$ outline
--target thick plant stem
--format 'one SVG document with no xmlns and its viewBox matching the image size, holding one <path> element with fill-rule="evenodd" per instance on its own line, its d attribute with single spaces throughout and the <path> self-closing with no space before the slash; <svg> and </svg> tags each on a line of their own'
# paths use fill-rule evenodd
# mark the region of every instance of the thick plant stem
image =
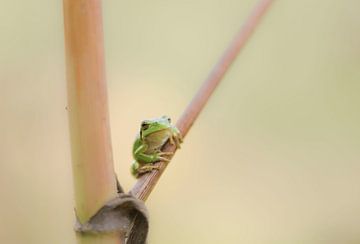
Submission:
<svg viewBox="0 0 360 244">
<path fill-rule="evenodd" d="M 75 207 L 77 218 L 81 223 L 88 221 L 107 201 L 117 196 L 116 181 L 114 172 L 110 134 L 105 73 L 102 23 L 101 0 L 63 0 L 65 33 L 67 80 L 69 125 L 70 129 L 71 146 L 75 200 Z M 79 243 L 121 243 L 120 238 L 114 234 L 108 235 L 95 235 L 77 234 Z"/>
</svg>

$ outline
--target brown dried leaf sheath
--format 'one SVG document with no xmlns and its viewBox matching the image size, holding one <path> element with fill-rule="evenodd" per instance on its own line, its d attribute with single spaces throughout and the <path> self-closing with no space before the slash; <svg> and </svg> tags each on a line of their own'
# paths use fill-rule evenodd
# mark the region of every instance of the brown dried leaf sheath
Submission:
<svg viewBox="0 0 360 244">
<path fill-rule="evenodd" d="M 126 234 L 128 233 L 131 227 L 133 232 L 132 241 L 127 243 L 137 244 L 141 244 L 145 243 L 149 226 L 148 221 L 148 214 L 144 202 L 128 194 L 120 193 L 118 197 L 108 202 L 87 222 L 83 224 L 77 221 L 74 229 L 81 234 L 96 234 L 119 233 L 119 236 L 123 239 L 121 243 L 125 243 Z M 135 219 L 135 222 L 132 226 L 132 224 Z"/>
</svg>

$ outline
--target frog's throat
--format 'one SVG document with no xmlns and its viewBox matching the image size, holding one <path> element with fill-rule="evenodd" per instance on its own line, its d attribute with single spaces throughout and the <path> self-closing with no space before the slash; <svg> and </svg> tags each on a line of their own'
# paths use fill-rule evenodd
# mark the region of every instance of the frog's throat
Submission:
<svg viewBox="0 0 360 244">
<path fill-rule="evenodd" d="M 146 144 L 148 145 L 148 150 L 150 151 L 159 150 L 171 136 L 171 131 L 170 131 L 166 129 L 165 130 L 161 130 L 150 134 L 144 139 Z"/>
</svg>

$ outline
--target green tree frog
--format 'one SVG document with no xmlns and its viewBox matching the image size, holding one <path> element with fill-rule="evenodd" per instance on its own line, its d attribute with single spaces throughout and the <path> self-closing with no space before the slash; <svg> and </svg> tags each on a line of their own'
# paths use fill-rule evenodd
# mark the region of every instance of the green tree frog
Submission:
<svg viewBox="0 0 360 244">
<path fill-rule="evenodd" d="M 166 116 L 161 116 L 163 117 L 147 120 L 142 121 L 141 125 L 140 130 L 133 145 L 133 149 L 132 153 L 135 160 L 131 167 L 131 172 L 134 177 L 138 178 L 140 175 L 159 168 L 152 163 L 160 161 L 168 162 L 170 160 L 164 156 L 173 154 L 170 152 L 162 152 L 161 149 L 164 144 L 169 140 L 171 144 L 175 145 L 178 148 L 180 148 L 180 143 L 182 142 L 182 138 L 179 130 L 175 126 L 171 125 L 171 119 Z"/>
</svg>

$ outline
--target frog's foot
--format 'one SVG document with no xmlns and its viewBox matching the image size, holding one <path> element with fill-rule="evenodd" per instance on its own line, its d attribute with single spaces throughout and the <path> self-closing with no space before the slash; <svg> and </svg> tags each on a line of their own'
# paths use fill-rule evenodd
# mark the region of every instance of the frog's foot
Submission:
<svg viewBox="0 0 360 244">
<path fill-rule="evenodd" d="M 151 171 L 155 170 L 159 170 L 160 168 L 160 166 L 158 165 L 144 165 L 140 167 L 137 172 L 138 175 L 144 174 Z"/>
<path fill-rule="evenodd" d="M 176 146 L 179 150 L 181 147 L 180 145 L 183 141 L 181 134 L 178 134 L 175 138 Z"/>
<path fill-rule="evenodd" d="M 172 126 L 172 134 L 169 139 L 170 143 L 171 144 L 176 146 L 176 148 L 180 149 L 180 145 L 183 141 L 182 135 L 181 134 L 178 128 L 174 126 Z"/>
<path fill-rule="evenodd" d="M 159 152 L 158 154 L 157 152 L 157 157 L 159 161 L 168 162 L 170 161 L 170 159 L 166 157 L 162 157 L 165 156 L 169 156 L 173 155 L 173 152 Z"/>
<path fill-rule="evenodd" d="M 183 142 L 182 137 L 180 133 L 181 132 L 176 131 L 169 137 L 169 141 L 171 145 L 175 145 L 177 149 L 180 149 L 181 148 L 180 144 Z"/>
<path fill-rule="evenodd" d="M 181 148 L 180 144 L 182 143 L 182 138 L 180 134 L 174 134 L 174 135 L 170 137 L 170 142 L 173 146 L 174 144 L 178 150 L 179 149 Z"/>
<path fill-rule="evenodd" d="M 162 155 L 169 156 L 173 155 L 173 152 L 163 152 L 161 151 L 157 154 L 160 156 L 164 156 Z"/>
</svg>

